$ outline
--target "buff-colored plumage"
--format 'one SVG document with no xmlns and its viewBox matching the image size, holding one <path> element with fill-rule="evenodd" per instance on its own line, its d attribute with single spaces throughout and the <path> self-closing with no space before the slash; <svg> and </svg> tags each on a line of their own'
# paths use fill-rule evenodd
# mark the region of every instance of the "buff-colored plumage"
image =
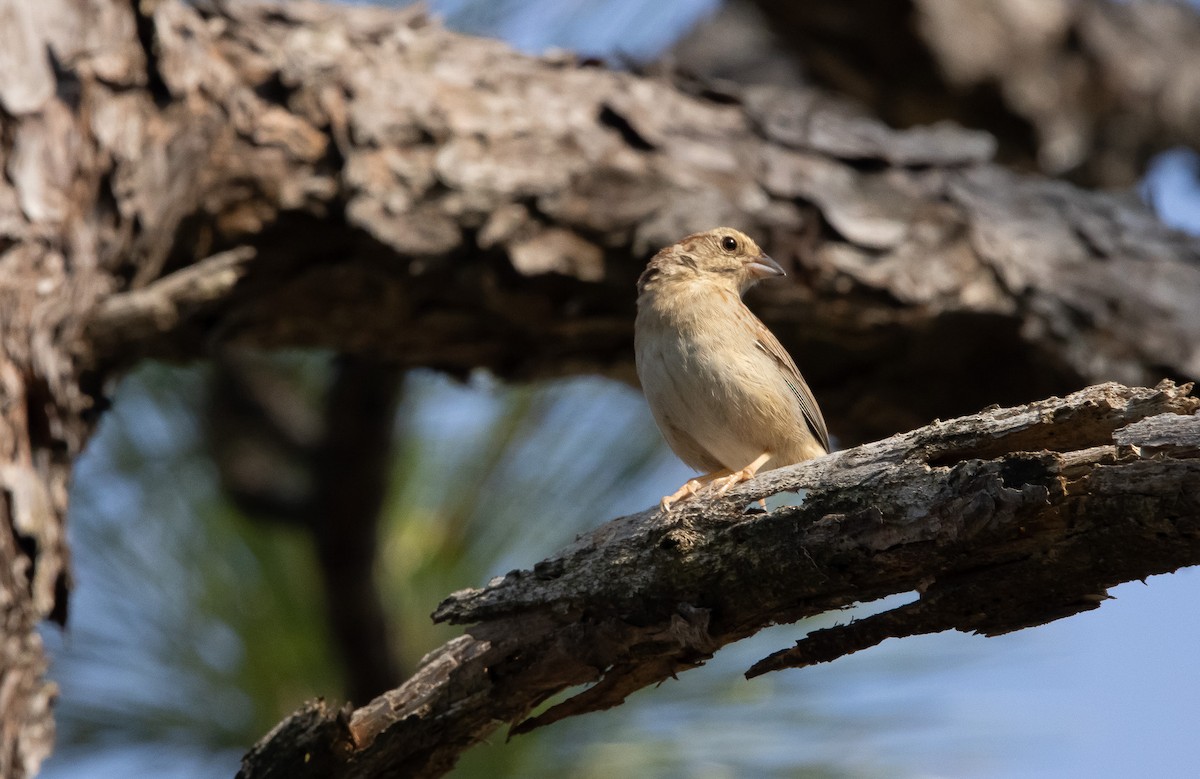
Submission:
<svg viewBox="0 0 1200 779">
<path fill-rule="evenodd" d="M 742 302 L 741 295 L 759 279 L 782 275 L 784 271 L 747 236 L 732 228 L 721 228 L 689 236 L 656 254 L 639 280 L 635 343 L 637 371 L 652 413 L 667 443 L 686 464 L 704 473 L 661 501 L 664 510 L 708 485 L 720 494 L 756 473 L 824 455 L 829 449 L 827 429 L 813 396 L 790 356 L 770 331 Z"/>
</svg>

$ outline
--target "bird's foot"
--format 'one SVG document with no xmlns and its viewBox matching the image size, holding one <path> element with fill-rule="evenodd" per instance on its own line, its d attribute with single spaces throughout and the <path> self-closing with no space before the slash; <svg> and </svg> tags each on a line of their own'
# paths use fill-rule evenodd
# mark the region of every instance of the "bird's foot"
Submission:
<svg viewBox="0 0 1200 779">
<path fill-rule="evenodd" d="M 687 482 L 672 494 L 662 498 L 660 502 L 660 507 L 663 513 L 668 513 L 672 505 L 680 501 L 685 500 L 693 496 L 703 487 L 705 483 L 699 479 L 692 479 Z"/>
<path fill-rule="evenodd" d="M 716 496 L 723 496 L 733 487 L 752 478 L 754 474 L 747 469 L 742 469 L 724 477 L 713 481 L 709 486 Z"/>
<path fill-rule="evenodd" d="M 712 479 L 709 484 L 709 488 L 718 496 L 723 496 L 733 487 L 753 478 L 757 472 L 771 457 L 771 453 L 765 452 L 745 467 L 722 477 Z"/>
<path fill-rule="evenodd" d="M 729 470 L 720 470 L 690 480 L 673 493 L 662 498 L 660 502 L 660 507 L 663 513 L 668 513 L 672 505 L 692 497 L 714 481 L 728 476 Z"/>
</svg>

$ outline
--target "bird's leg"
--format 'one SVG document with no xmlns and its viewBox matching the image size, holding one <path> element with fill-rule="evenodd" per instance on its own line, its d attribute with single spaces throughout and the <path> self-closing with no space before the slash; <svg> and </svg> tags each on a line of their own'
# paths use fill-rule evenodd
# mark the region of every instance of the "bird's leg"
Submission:
<svg viewBox="0 0 1200 779">
<path fill-rule="evenodd" d="M 661 510 L 665 513 L 669 511 L 672 504 L 691 497 L 706 485 L 715 480 L 726 477 L 731 473 L 728 469 L 722 469 L 690 480 L 669 496 L 663 497 L 660 502 Z"/>
<path fill-rule="evenodd" d="M 773 455 L 769 452 L 764 452 L 748 465 L 741 469 L 710 481 L 710 488 L 719 496 L 723 495 L 734 486 L 751 479 L 757 472 Z"/>
</svg>

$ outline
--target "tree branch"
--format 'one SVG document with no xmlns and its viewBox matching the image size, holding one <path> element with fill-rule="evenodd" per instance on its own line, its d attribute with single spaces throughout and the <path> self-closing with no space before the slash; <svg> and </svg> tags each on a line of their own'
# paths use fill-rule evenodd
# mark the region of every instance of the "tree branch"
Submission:
<svg viewBox="0 0 1200 779">
<path fill-rule="evenodd" d="M 768 626 L 899 593 L 917 592 L 919 600 L 857 622 L 821 630 L 753 666 L 749 675 L 835 659 L 891 637 L 953 629 L 993 635 L 1044 623 L 1098 607 L 1113 585 L 1200 562 L 1200 401 L 1167 381 L 1152 390 L 1108 384 L 1017 408 L 997 409 L 945 422 L 764 475 L 723 499 L 691 501 L 666 516 L 655 510 L 614 520 L 528 571 L 514 571 L 480 589 L 455 593 L 438 607 L 434 619 L 469 625 L 465 634 L 428 655 L 412 680 L 348 715 L 309 705 L 247 754 L 240 777 L 256 779 L 285 769 L 307 777 L 297 755 L 334 755 L 321 768 L 323 776 L 437 776 L 449 770 L 460 752 L 508 721 L 516 734 L 573 715 L 619 705 L 631 692 L 703 663 L 717 649 Z M 558 692 L 581 683 L 592 686 L 531 718 L 529 712 Z M 795 499 L 767 513 L 746 513 L 757 499 L 790 494 Z"/>
<path fill-rule="evenodd" d="M 859 101 L 875 115 L 898 127 L 948 120 L 988 131 L 998 139 L 1004 161 L 1097 186 L 1128 187 L 1141 178 L 1151 155 L 1178 145 L 1200 148 L 1200 16 L 1193 5 L 1165 0 L 1144 0 L 1134 4 L 1103 0 L 1048 0 L 1032 5 L 1012 1 L 862 0 L 793 3 L 786 0 L 748 0 L 764 12 L 770 27 L 795 55 L 810 78 Z"/>
<path fill-rule="evenodd" d="M 895 131 L 816 90 L 733 86 L 611 72 L 566 56 L 532 59 L 496 42 L 455 35 L 415 12 L 295 3 L 164 3 L 154 9 L 159 72 L 174 99 L 165 107 L 89 82 L 89 100 L 98 107 L 96 137 L 112 161 L 113 197 L 141 232 L 130 282 L 138 289 L 229 246 L 256 250 L 233 287 L 170 326 L 108 339 L 94 323 L 78 346 L 82 360 L 103 375 L 143 356 L 191 360 L 221 341 L 260 347 L 313 346 L 464 373 L 482 367 L 511 380 L 592 371 L 631 380 L 632 284 L 649 253 L 694 229 L 725 223 L 751 231 L 789 269 L 791 280 L 760 292 L 756 306 L 802 365 L 841 441 L 867 440 L 995 402 L 1015 402 L 1113 378 L 1133 384 L 1199 376 L 1200 244 L 1164 228 L 1134 201 L 1007 172 L 989 162 L 992 138 L 946 125 Z M 141 125 L 117 120 L 131 111 L 148 112 Z"/>
<path fill-rule="evenodd" d="M 110 296 L 98 304 L 87 323 L 86 337 L 99 351 L 119 352 L 129 346 L 159 337 L 162 333 L 177 332 L 181 323 L 191 318 L 196 311 L 208 310 L 228 296 L 245 274 L 245 268 L 256 253 L 252 247 L 240 247 L 221 252 L 159 278 L 146 286 Z M 191 346 L 204 352 L 213 344 L 209 342 Z"/>
</svg>

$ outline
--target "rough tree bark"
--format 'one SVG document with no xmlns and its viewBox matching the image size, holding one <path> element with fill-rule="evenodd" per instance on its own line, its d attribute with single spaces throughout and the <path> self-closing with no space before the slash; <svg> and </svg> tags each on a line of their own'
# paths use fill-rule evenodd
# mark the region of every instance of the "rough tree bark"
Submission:
<svg viewBox="0 0 1200 779">
<path fill-rule="evenodd" d="M 791 272 L 791 282 L 764 291 L 755 304 L 803 366 L 842 442 L 858 442 L 995 402 L 1014 403 L 1113 377 L 1134 385 L 1200 376 L 1200 243 L 1165 229 L 1134 201 L 1007 172 L 990 162 L 991 137 L 945 125 L 897 132 L 820 92 L 735 87 L 615 72 L 566 56 L 529 58 L 493 42 L 451 35 L 416 12 L 285 3 L 85 0 L 0 0 L 0 490 L 0 693 L 0 774 L 29 775 L 51 747 L 52 727 L 37 621 L 66 616 L 69 563 L 63 530 L 69 472 L 105 402 L 104 391 L 122 369 L 145 357 L 185 360 L 209 356 L 215 346 L 319 346 L 406 366 L 426 365 L 462 374 L 481 367 L 513 380 L 591 370 L 631 380 L 632 282 L 649 252 L 693 229 L 726 222 L 754 233 Z"/>
<path fill-rule="evenodd" d="M 1083 192 L 1049 180 L 1015 176 L 987 162 L 991 138 L 943 126 L 897 133 L 817 92 L 725 91 L 606 71 L 564 58 L 540 61 L 515 54 L 499 43 L 464 38 L 391 11 L 296 5 L 280 9 L 242 3 L 200 10 L 164 2 L 152 19 L 164 108 L 156 111 L 148 93 L 96 86 L 93 112 L 113 181 L 120 226 L 147 257 L 120 266 L 137 292 L 104 305 L 89 321 L 85 357 L 103 373 L 139 355 L 189 359 L 217 339 L 237 344 L 325 346 L 460 372 L 481 366 L 513 379 L 587 370 L 630 378 L 631 283 L 647 253 L 697 226 L 730 222 L 761 236 L 796 279 L 763 292 L 759 308 L 800 360 L 845 441 L 862 441 L 993 402 L 1017 402 L 1112 377 L 1133 384 L 1200 375 L 1200 314 L 1191 303 L 1200 287 L 1196 241 L 1164 229 L 1140 207 L 1119 196 Z M 257 254 L 204 257 L 216 250 L 247 245 Z"/>
<path fill-rule="evenodd" d="M 573 715 L 618 706 L 630 693 L 702 664 L 720 647 L 766 627 L 898 593 L 918 593 L 911 603 L 844 625 L 821 630 L 753 665 L 748 675 L 832 660 L 896 637 L 958 629 L 992 636 L 1099 607 L 1111 585 L 1200 563 L 1200 401 L 1166 381 L 1154 390 L 1103 384 L 1069 396 L 955 419 L 766 474 L 725 498 L 692 501 L 665 515 L 656 509 L 612 521 L 528 571 L 513 571 L 480 589 L 456 593 L 438 607 L 434 619 L 471 625 L 463 636 L 430 653 L 410 681 L 356 711 L 338 711 L 314 702 L 283 722 L 246 757 L 240 777 L 436 777 L 450 770 L 459 754 L 507 722 L 517 734 Z M 746 513 L 757 499 L 792 492 L 792 503 L 767 513 Z M 556 693 L 583 683 L 591 686 L 531 718 L 529 712 Z"/>
<path fill-rule="evenodd" d="M 808 77 L 864 103 L 873 114 L 894 125 L 905 126 L 948 119 L 991 132 L 999 141 L 1003 160 L 1094 185 L 1130 186 L 1140 178 L 1151 155 L 1178 145 L 1200 148 L 1200 15 L 1192 4 L 1167 0 L 1048 0 L 1031 4 L 1020 0 L 821 0 L 799 3 L 782 0 L 745 0 L 762 10 L 781 43 L 794 53 Z"/>
</svg>

